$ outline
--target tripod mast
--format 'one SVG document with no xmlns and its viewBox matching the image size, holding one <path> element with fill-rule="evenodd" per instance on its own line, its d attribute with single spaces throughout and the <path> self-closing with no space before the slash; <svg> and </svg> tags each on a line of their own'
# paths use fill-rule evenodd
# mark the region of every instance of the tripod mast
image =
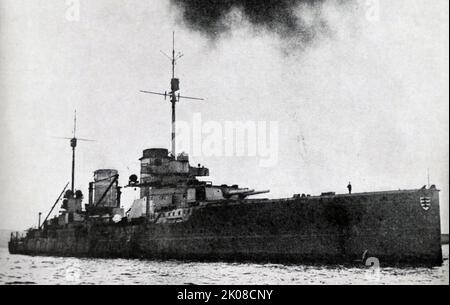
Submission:
<svg viewBox="0 0 450 305">
<path fill-rule="evenodd" d="M 147 91 L 141 90 L 140 92 L 164 96 L 165 100 L 169 95 L 171 104 L 172 116 L 172 121 L 171 144 L 171 154 L 176 158 L 176 103 L 180 101 L 181 98 L 195 100 L 203 100 L 202 98 L 198 98 L 185 96 L 181 96 L 178 91 L 180 90 L 179 83 L 179 79 L 175 77 L 175 67 L 177 60 L 181 58 L 184 55 L 180 53 L 176 56 L 175 47 L 175 32 L 173 32 L 172 49 L 172 55 L 170 58 L 168 55 L 161 51 L 163 54 L 171 60 L 172 67 L 171 90 L 170 92 L 158 93 L 160 92 Z"/>
<path fill-rule="evenodd" d="M 75 109 L 74 120 L 74 124 L 73 137 L 70 142 L 71 143 L 72 151 L 72 162 L 71 181 L 71 189 L 74 194 L 75 191 L 74 186 L 75 180 L 74 182 L 75 176 L 75 150 L 77 145 L 76 130 L 76 111 Z"/>
<path fill-rule="evenodd" d="M 91 140 L 82 138 L 78 138 L 76 135 L 76 128 L 77 122 L 76 111 L 75 109 L 74 120 L 74 124 L 73 133 L 72 137 L 54 137 L 57 138 L 62 139 L 66 139 L 70 140 L 70 145 L 72 149 L 72 156 L 71 177 L 71 190 L 74 194 L 75 190 L 75 159 L 76 161 L 75 154 L 78 141 L 86 141 L 93 142 L 96 140 Z"/>
<path fill-rule="evenodd" d="M 176 105 L 177 99 L 175 93 L 179 88 L 179 80 L 175 78 L 175 61 L 176 63 L 175 54 L 175 34 L 173 31 L 173 39 L 172 60 L 172 72 L 171 87 L 171 91 L 173 94 L 171 95 L 172 113 L 172 124 L 171 145 L 171 151 L 173 156 L 176 157 L 176 144 L 175 140 L 176 134 L 175 129 L 176 131 Z"/>
</svg>

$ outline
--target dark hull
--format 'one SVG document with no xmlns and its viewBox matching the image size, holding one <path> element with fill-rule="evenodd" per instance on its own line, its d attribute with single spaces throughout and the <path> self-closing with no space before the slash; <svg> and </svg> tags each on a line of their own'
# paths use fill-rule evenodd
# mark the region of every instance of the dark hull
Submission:
<svg viewBox="0 0 450 305">
<path fill-rule="evenodd" d="M 303 198 L 280 200 L 254 200 L 241 203 L 213 204 L 197 208 L 185 221 L 161 223 L 73 224 L 57 230 L 37 231 L 20 240 L 12 240 L 8 245 L 11 254 L 89 257 L 171 259 L 206 261 L 237 261 L 303 263 L 348 264 L 362 262 L 369 257 L 376 257 L 382 265 L 405 264 L 438 265 L 442 263 L 439 205 L 439 192 L 434 190 L 412 190 Z M 420 205 L 423 196 L 431 197 L 431 207 L 427 211 Z"/>
</svg>

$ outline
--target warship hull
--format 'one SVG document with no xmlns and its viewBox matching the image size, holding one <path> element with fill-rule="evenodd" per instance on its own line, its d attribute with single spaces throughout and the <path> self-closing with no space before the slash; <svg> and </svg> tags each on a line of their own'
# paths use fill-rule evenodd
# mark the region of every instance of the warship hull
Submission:
<svg viewBox="0 0 450 305">
<path fill-rule="evenodd" d="M 112 258 L 174 259 L 204 261 L 236 261 L 298 263 L 348 264 L 364 262 L 369 257 L 376 257 L 382 265 L 407 264 L 438 265 L 442 263 L 440 217 L 439 208 L 439 191 L 430 189 L 306 197 L 273 200 L 259 199 L 210 203 L 192 208 L 188 214 L 176 219 L 160 219 L 113 223 L 72 223 L 56 229 L 36 230 L 23 238 L 12 238 L 9 244 L 10 254 Z"/>
</svg>

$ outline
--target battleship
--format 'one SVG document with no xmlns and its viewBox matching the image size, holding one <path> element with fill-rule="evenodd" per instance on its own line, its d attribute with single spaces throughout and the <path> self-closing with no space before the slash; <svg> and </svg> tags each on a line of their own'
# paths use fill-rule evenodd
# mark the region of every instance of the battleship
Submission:
<svg viewBox="0 0 450 305">
<path fill-rule="evenodd" d="M 251 197 L 268 191 L 233 185 L 217 185 L 199 178 L 209 176 L 209 169 L 200 165 L 191 167 L 188 153 L 176 153 L 175 141 L 176 105 L 182 99 L 202 100 L 198 98 L 180 95 L 180 81 L 175 76 L 175 63 L 178 58 L 173 47 L 171 58 L 172 74 L 169 92 L 140 91 L 143 93 L 161 95 L 171 103 L 172 111 L 171 151 L 165 148 L 151 148 L 144 150 L 140 158 L 140 175 L 132 174 L 125 186 L 119 186 L 119 172 L 114 169 L 99 169 L 94 172 L 93 181 L 89 183 L 87 204 L 82 191 L 75 188 L 75 151 L 79 140 L 75 134 L 70 140 L 72 151 L 72 172 L 70 190 L 68 181 L 42 223 L 39 215 L 38 227 L 27 229 L 26 234 L 12 233 L 8 246 L 11 254 L 42 256 L 62 256 L 104 258 L 137 258 L 142 259 L 212 261 L 342 264 L 366 264 L 369 258 L 376 258 L 383 265 L 407 264 L 440 266 L 442 262 L 439 190 L 433 185 L 415 189 L 374 192 L 338 194 L 329 191 L 315 196 L 307 194 L 295 194 L 289 198 L 272 199 Z M 131 207 L 125 211 L 121 201 L 121 195 L 124 188 L 140 189 L 140 198 L 128 203 Z M 50 216 L 59 204 L 59 212 L 55 217 Z"/>
</svg>

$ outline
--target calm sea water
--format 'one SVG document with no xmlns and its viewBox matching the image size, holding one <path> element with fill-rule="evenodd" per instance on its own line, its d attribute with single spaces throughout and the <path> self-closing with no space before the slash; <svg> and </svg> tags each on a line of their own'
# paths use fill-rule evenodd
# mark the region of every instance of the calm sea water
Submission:
<svg viewBox="0 0 450 305">
<path fill-rule="evenodd" d="M 212 263 L 199 263 L 175 261 L 158 261 L 111 259 L 89 259 L 46 257 L 33 257 L 18 255 L 10 255 L 7 249 L 0 247 L 0 284 L 244 284 L 393 284 L 449 284 L 449 245 L 444 245 L 443 250 L 445 260 L 443 266 L 432 268 L 352 268 L 340 266 L 327 267 L 296 265 L 266 264 Z"/>
</svg>

